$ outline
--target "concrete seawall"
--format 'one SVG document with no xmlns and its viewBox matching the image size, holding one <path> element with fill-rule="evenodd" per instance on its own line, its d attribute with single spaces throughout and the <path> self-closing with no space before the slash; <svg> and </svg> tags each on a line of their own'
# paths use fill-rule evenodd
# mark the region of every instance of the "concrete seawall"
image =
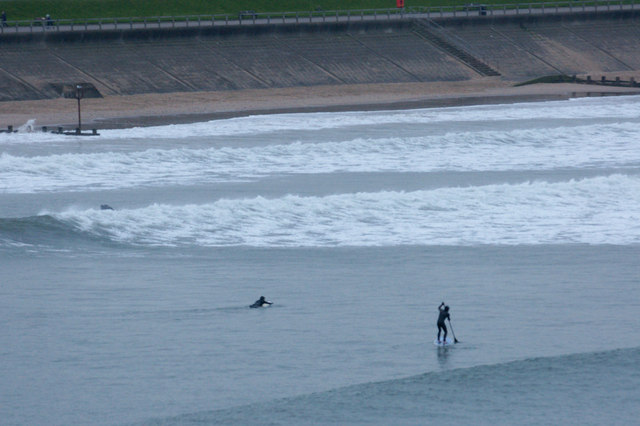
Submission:
<svg viewBox="0 0 640 426">
<path fill-rule="evenodd" d="M 459 81 L 490 77 L 516 82 L 553 74 L 592 74 L 618 72 L 628 74 L 640 69 L 640 19 L 634 11 L 605 13 L 579 13 L 568 15 L 489 17 L 473 17 L 427 21 L 416 19 L 351 23 L 276 25 L 116 31 L 48 32 L 29 34 L 5 34 L 0 37 L 0 101 L 59 98 L 62 84 L 90 83 L 105 95 L 210 91 L 353 84 Z"/>
</svg>

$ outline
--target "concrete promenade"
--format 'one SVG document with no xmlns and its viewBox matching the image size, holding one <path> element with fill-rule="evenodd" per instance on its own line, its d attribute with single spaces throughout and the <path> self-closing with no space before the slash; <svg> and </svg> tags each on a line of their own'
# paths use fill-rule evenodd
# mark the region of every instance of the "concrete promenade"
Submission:
<svg viewBox="0 0 640 426">
<path fill-rule="evenodd" d="M 500 5 L 486 5 L 482 10 L 477 6 L 466 7 L 454 6 L 356 11 L 267 13 L 244 13 L 240 12 L 236 15 L 217 15 L 141 17 L 135 18 L 97 18 L 82 20 L 61 19 L 21 21 L 8 21 L 6 26 L 0 26 L 0 34 L 51 32 L 125 30 L 184 28 L 226 26 L 296 24 L 313 23 L 339 23 L 385 21 L 409 19 L 454 19 L 466 17 L 484 16 L 484 20 L 501 16 L 527 16 L 562 15 L 580 13 L 591 13 L 640 10 L 640 4 L 624 4 L 620 2 L 591 0 L 593 1 L 578 1 Z"/>
<path fill-rule="evenodd" d="M 201 94 L 213 94 L 210 98 L 232 98 L 232 93 L 269 97 L 268 93 L 294 93 L 301 98 L 290 104 L 302 106 L 306 93 L 337 92 L 360 91 L 357 96 L 390 91 L 382 88 L 415 87 L 433 91 L 438 87 L 501 87 L 548 75 L 590 75 L 597 79 L 604 75 L 640 80 L 640 31 L 638 11 L 633 10 L 561 12 L 557 13 L 533 13 L 450 16 L 396 16 L 392 19 L 353 19 L 337 22 L 302 22 L 239 24 L 178 27 L 111 29 L 107 28 L 66 31 L 63 27 L 41 31 L 11 32 L 12 28 L 0 35 L 0 105 L 18 101 L 59 100 L 63 85 L 82 83 L 93 87 L 106 98 L 178 94 L 185 99 Z M 411 96 L 412 89 L 407 89 L 404 100 Z M 248 99 L 244 109 L 252 108 Z"/>
</svg>

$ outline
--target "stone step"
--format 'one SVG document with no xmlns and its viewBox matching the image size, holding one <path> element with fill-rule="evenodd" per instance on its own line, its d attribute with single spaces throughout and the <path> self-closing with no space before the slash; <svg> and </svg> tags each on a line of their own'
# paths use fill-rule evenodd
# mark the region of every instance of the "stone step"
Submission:
<svg viewBox="0 0 640 426">
<path fill-rule="evenodd" d="M 432 28 L 422 20 L 417 20 L 413 32 L 422 37 L 436 46 L 440 49 L 464 63 L 473 69 L 481 75 L 486 76 L 500 76 L 501 74 L 488 65 L 467 52 L 456 46 L 447 40 L 441 35 L 436 33 L 436 30 Z"/>
</svg>

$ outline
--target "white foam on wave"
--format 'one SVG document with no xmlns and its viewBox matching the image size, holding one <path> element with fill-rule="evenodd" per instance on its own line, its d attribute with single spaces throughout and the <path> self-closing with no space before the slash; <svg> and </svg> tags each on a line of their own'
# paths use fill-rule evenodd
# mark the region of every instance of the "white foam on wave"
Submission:
<svg viewBox="0 0 640 426">
<path fill-rule="evenodd" d="M 35 130 L 35 119 L 30 119 L 25 123 L 18 128 L 17 131 L 23 133 L 27 133 L 34 132 Z"/>
<path fill-rule="evenodd" d="M 444 135 L 395 138 L 360 138 L 343 142 L 306 143 L 300 142 L 248 147 L 153 149 L 129 152 L 75 153 L 28 157 L 0 154 L 0 193 L 29 193 L 59 191 L 83 191 L 171 185 L 205 184 L 215 182 L 243 181 L 275 174 L 352 172 L 414 172 L 548 170 L 563 168 L 637 167 L 640 163 L 640 131 L 635 123 L 616 123 L 581 126 L 499 131 L 451 132 Z"/>
<path fill-rule="evenodd" d="M 211 204 L 175 206 L 155 204 L 141 209 L 111 211 L 90 210 L 80 211 L 72 210 L 53 215 L 85 232 L 127 244 L 147 246 L 199 246 L 318 247 L 353 246 L 436 245 L 505 245 L 582 243 L 591 244 L 640 244 L 640 176 L 612 175 L 557 183 L 535 182 L 513 185 L 507 184 L 401 192 L 352 193 L 319 197 L 286 196 L 274 199 L 259 197 L 248 199 L 220 200 Z"/>
<path fill-rule="evenodd" d="M 554 119 L 558 118 L 573 119 L 603 118 L 634 119 L 640 117 L 640 103 L 637 96 L 619 97 L 581 98 L 568 101 L 558 101 L 512 104 L 487 105 L 393 111 L 346 112 L 332 113 L 305 113 L 266 115 L 260 115 L 179 125 L 173 125 L 124 129 L 102 130 L 101 135 L 91 141 L 147 139 L 180 139 L 213 136 L 257 135 L 292 130 L 315 130 L 391 124 L 429 124 L 452 121 L 458 124 L 466 122 L 491 122 L 505 120 Z M 0 133 L 0 145 L 9 144 L 42 143 L 50 142 L 61 143 L 76 143 L 77 139 L 63 135 L 34 131 L 30 133 L 14 134 Z"/>
<path fill-rule="evenodd" d="M 190 124 L 103 131 L 104 137 L 118 139 L 150 138 L 154 139 L 235 135 L 261 134 L 292 130 L 313 130 L 346 128 L 356 126 L 365 126 L 391 124 L 431 124 L 441 122 L 490 122 L 502 120 L 528 120 L 534 117 L 540 119 L 555 119 L 561 117 L 567 119 L 599 118 L 608 117 L 623 119 L 640 117 L 640 104 L 637 96 L 608 98 L 587 98 L 575 99 L 570 102 L 559 101 L 513 104 L 488 105 L 391 111 L 320 113 L 304 113 L 269 115 L 261 115 Z"/>
</svg>

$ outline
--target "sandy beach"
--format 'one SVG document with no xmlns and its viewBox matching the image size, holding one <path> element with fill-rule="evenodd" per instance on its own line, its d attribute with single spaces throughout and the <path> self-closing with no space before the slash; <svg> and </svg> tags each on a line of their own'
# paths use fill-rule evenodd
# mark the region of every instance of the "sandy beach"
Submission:
<svg viewBox="0 0 640 426">
<path fill-rule="evenodd" d="M 257 90 L 147 94 L 86 99 L 81 100 L 82 129 L 128 128 L 134 127 L 185 123 L 251 115 L 291 112 L 302 112 L 403 109 L 555 100 L 577 97 L 640 94 L 640 89 L 579 84 L 538 84 L 515 87 L 513 82 L 504 81 L 494 77 L 457 82 L 406 83 L 299 87 Z M 77 127 L 78 118 L 77 103 L 74 99 L 56 99 L 0 103 L 0 129 L 10 125 L 17 128 L 34 119 L 34 130 L 44 126 L 71 129 Z"/>
</svg>

